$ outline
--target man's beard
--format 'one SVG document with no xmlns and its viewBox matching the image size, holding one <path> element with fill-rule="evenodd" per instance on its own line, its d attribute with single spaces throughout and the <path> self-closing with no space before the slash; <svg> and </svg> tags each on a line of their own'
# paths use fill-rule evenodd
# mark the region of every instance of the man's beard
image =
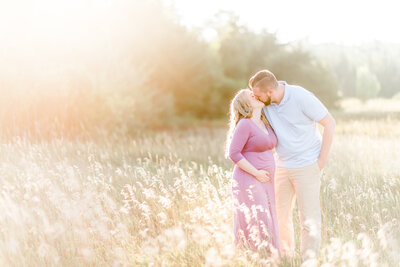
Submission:
<svg viewBox="0 0 400 267">
<path fill-rule="evenodd" d="M 271 104 L 271 98 L 268 98 L 266 101 L 262 101 L 265 105 L 266 106 L 267 106 Z"/>
</svg>

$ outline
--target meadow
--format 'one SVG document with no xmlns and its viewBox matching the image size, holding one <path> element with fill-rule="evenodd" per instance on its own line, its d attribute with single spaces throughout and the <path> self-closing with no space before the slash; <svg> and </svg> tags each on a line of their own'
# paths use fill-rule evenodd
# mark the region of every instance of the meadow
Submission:
<svg viewBox="0 0 400 267">
<path fill-rule="evenodd" d="M 0 266 L 258 266 L 262 265 L 281 266 L 297 266 L 301 264 L 299 256 L 281 261 L 237 249 L 233 246 L 231 180 L 233 163 L 223 156 L 227 122 L 214 122 L 178 129 L 138 132 L 133 136 L 122 135 L 117 132 L 91 139 L 56 139 L 45 141 L 35 141 L 18 137 L 2 141 L 0 148 L 0 208 Z M 321 266 L 398 266 L 400 259 L 400 130 L 400 114 L 396 104 L 391 110 L 373 109 L 347 109 L 334 113 L 337 124 L 335 138 L 329 160 L 322 177 L 321 195 L 322 215 L 322 241 L 319 262 Z M 295 216 L 297 251 L 299 247 L 299 218 Z"/>
</svg>

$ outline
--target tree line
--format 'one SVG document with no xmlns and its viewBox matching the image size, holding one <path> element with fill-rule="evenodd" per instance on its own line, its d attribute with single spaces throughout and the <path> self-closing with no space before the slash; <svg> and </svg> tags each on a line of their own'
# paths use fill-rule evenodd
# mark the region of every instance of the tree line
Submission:
<svg viewBox="0 0 400 267">
<path fill-rule="evenodd" d="M 202 28 L 190 29 L 183 25 L 174 11 L 159 1 L 134 1 L 117 1 L 100 16 L 98 21 L 93 20 L 87 39 L 79 39 L 79 45 L 73 49 L 67 46 L 57 54 L 50 54 L 49 49 L 38 50 L 33 42 L 28 49 L 22 44 L 9 46 L 1 56 L 0 89 L 0 124 L 3 134 L 10 135 L 34 132 L 46 136 L 68 133 L 72 135 L 95 128 L 108 129 L 121 129 L 130 134 L 143 128 L 164 126 L 198 119 L 207 120 L 228 118 L 229 102 L 237 90 L 247 87 L 249 78 L 259 69 L 269 69 L 281 80 L 300 85 L 313 92 L 329 108 L 336 108 L 340 97 L 359 97 L 363 99 L 379 96 L 390 97 L 399 91 L 400 68 L 398 60 L 399 48 L 378 46 L 353 49 L 328 46 L 311 47 L 298 42 L 281 43 L 275 34 L 265 30 L 257 33 L 239 23 L 237 15 L 227 12 L 218 12 L 209 25 L 216 33 L 214 38 L 204 39 Z"/>
</svg>

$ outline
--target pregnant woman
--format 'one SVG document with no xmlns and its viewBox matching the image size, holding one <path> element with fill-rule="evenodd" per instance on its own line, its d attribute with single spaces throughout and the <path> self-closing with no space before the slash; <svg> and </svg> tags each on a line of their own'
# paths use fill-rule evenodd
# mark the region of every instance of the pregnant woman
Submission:
<svg viewBox="0 0 400 267">
<path fill-rule="evenodd" d="M 261 113 L 264 104 L 255 98 L 252 91 L 248 89 L 242 89 L 236 94 L 231 103 L 230 112 L 230 129 L 227 142 L 227 153 L 230 158 L 235 164 L 232 182 L 232 193 L 234 205 L 234 226 L 235 244 L 240 245 L 253 250 L 265 249 L 270 252 L 275 251 L 281 254 L 280 241 L 275 207 L 274 182 L 275 163 L 272 150 L 277 145 L 277 139 L 275 134 L 264 115 Z"/>
</svg>

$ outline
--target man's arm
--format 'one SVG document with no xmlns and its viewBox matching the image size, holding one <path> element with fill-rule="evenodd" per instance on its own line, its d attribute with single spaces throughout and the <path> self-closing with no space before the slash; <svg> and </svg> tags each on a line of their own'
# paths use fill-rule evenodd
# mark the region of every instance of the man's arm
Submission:
<svg viewBox="0 0 400 267">
<path fill-rule="evenodd" d="M 335 120 L 329 112 L 323 119 L 318 122 L 320 124 L 324 127 L 322 141 L 321 149 L 320 154 L 318 160 L 318 164 L 321 171 L 325 166 L 332 143 L 336 124 Z"/>
</svg>

